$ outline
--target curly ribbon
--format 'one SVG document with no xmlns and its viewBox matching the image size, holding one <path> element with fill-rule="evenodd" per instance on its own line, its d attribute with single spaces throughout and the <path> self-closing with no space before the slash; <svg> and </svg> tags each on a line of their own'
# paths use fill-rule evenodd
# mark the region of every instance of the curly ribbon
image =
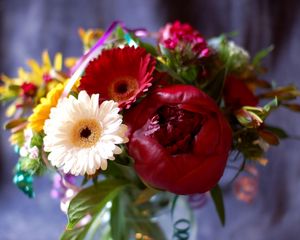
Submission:
<svg viewBox="0 0 300 240">
<path fill-rule="evenodd" d="M 180 218 L 174 222 L 173 225 L 173 239 L 176 240 L 188 240 L 190 236 L 190 231 L 191 223 L 188 219 L 182 218 Z M 171 216 L 173 222 L 174 217 L 174 213 L 177 201 L 179 197 L 179 195 L 176 195 L 173 200 L 172 202 L 171 211 Z"/>
<path fill-rule="evenodd" d="M 188 240 L 190 235 L 189 233 L 190 231 L 190 227 L 191 225 L 189 220 L 185 219 L 180 219 L 176 221 L 175 222 L 173 225 L 174 228 L 173 239 L 178 240 Z"/>
</svg>

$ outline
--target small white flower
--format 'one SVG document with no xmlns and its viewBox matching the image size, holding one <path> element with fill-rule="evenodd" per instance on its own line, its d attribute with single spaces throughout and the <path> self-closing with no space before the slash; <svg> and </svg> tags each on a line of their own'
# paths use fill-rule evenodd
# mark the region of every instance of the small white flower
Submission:
<svg viewBox="0 0 300 240">
<path fill-rule="evenodd" d="M 48 156 L 49 161 L 55 166 L 61 169 L 66 173 L 70 173 L 74 175 L 94 174 L 100 168 L 104 170 L 107 168 L 107 159 L 114 160 L 114 154 L 119 154 L 123 151 L 117 144 L 127 143 L 128 139 L 125 135 L 128 127 L 122 123 L 122 115 L 118 114 L 119 110 L 118 103 L 111 101 L 103 101 L 99 107 L 99 94 L 95 94 L 90 97 L 85 91 L 81 91 L 76 99 L 73 95 L 60 101 L 56 107 L 51 109 L 50 118 L 45 122 L 44 131 L 46 135 L 44 138 L 44 150 L 51 153 Z"/>
<path fill-rule="evenodd" d="M 231 56 L 237 55 L 241 57 L 239 58 L 245 59 L 243 60 L 248 61 L 250 58 L 249 54 L 246 50 L 241 47 L 237 45 L 232 41 L 229 41 L 228 44 L 229 51 Z"/>
<path fill-rule="evenodd" d="M 39 155 L 39 150 L 37 146 L 33 146 L 31 149 L 30 147 L 28 151 L 29 155 L 29 158 L 32 159 L 38 159 Z"/>
<path fill-rule="evenodd" d="M 31 140 L 33 136 L 33 134 L 32 129 L 28 128 L 24 130 L 24 138 L 26 143 L 30 144 Z"/>
<path fill-rule="evenodd" d="M 28 128 L 24 130 L 24 140 L 25 140 L 23 145 L 20 149 L 19 155 L 22 157 L 28 157 L 28 156 L 33 159 L 37 159 L 38 157 L 38 149 L 35 145 L 32 149 L 31 146 L 31 142 L 33 135 L 33 134 L 32 130 Z M 34 157 L 31 157 L 32 156 Z"/>
<path fill-rule="evenodd" d="M 23 146 L 20 148 L 19 155 L 22 157 L 27 157 L 29 153 L 28 150 L 29 149 L 25 146 Z"/>
</svg>

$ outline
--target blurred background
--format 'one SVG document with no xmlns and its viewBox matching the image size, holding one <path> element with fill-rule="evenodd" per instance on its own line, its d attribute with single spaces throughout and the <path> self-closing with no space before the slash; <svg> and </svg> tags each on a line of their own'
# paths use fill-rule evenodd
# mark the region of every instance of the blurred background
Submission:
<svg viewBox="0 0 300 240">
<path fill-rule="evenodd" d="M 266 60 L 265 65 L 271 70 L 264 78 L 286 85 L 293 82 L 300 88 L 300 1 L 296 0 L 225 0 L 221 1 L 201 0 L 170 1 L 148 0 L 91 0 L 87 1 L 77 0 L 0 0 L 0 72 L 13 77 L 17 75 L 17 67 L 24 66 L 28 58 L 40 59 L 41 52 L 47 49 L 52 57 L 58 50 L 66 56 L 78 56 L 83 52 L 77 32 L 78 27 L 89 28 L 107 28 L 113 20 L 123 20 L 129 28 L 144 27 L 154 32 L 166 23 L 177 19 L 189 23 L 200 31 L 206 37 L 216 36 L 223 32 L 237 31 L 236 42 L 247 49 L 252 54 L 272 44 L 276 45 L 275 49 Z M 224 229 L 220 224 L 213 206 L 211 202 L 197 211 L 198 240 L 298 240 L 300 235 L 300 176 L 299 141 L 290 139 L 282 142 L 278 148 L 271 148 L 268 154 L 269 164 L 265 167 L 259 167 L 260 182 L 258 195 L 252 204 L 247 204 L 236 199 L 230 190 L 225 192 L 225 203 L 227 215 L 227 222 Z M 18 158 L 8 143 L 8 134 L 1 130 L 0 161 L 0 239 L 7 240 L 24 239 L 22 240 L 58 239 L 66 222 L 66 218 L 59 208 L 59 202 L 50 198 L 51 180 L 46 178 L 36 180 L 35 187 L 37 197 L 33 200 L 29 199 L 12 184 L 12 170 Z M 282 109 L 272 116 L 269 121 L 285 128 L 291 136 L 300 136 L 300 115 Z M 6 120 L 1 107 L 1 125 Z"/>
</svg>

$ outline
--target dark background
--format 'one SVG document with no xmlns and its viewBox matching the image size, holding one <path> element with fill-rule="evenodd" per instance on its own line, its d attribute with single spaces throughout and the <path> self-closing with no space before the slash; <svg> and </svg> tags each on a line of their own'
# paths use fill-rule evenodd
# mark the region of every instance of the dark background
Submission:
<svg viewBox="0 0 300 240">
<path fill-rule="evenodd" d="M 264 64 L 271 70 L 267 77 L 270 81 L 274 80 L 281 84 L 295 83 L 299 88 L 300 68 L 300 1 L 294 0 L 277 1 L 273 0 L 208 0 L 196 1 L 186 0 L 182 1 L 136 0 L 50 0 L 1 0 L 0 5 L 0 72 L 16 77 L 18 66 L 25 66 L 26 59 L 31 58 L 39 59 L 42 51 L 47 48 L 52 56 L 57 51 L 63 52 L 65 56 L 80 56 L 81 46 L 77 33 L 78 27 L 90 28 L 95 27 L 106 28 L 114 20 L 119 19 L 124 21 L 128 27 L 145 27 L 153 31 L 157 30 L 167 22 L 177 19 L 189 22 L 205 36 L 210 37 L 226 32 L 238 31 L 239 35 L 234 39 L 241 45 L 253 53 L 271 44 L 275 44 L 275 49 Z M 227 215 L 227 223 L 225 228 L 221 227 L 211 203 L 196 213 L 199 227 L 199 240 L 286 240 L 300 240 L 300 182 L 299 141 L 285 140 L 278 148 L 272 148 L 268 154 L 270 164 L 260 169 L 260 183 L 259 194 L 254 203 L 250 205 L 237 201 L 230 191 L 226 193 L 225 200 Z M 0 239 L 7 240 L 21 239 L 25 240 L 58 239 L 67 219 L 60 211 L 58 202 L 50 198 L 49 193 L 51 182 L 47 177 L 37 180 L 35 185 L 37 196 L 35 200 L 30 200 L 15 188 L 11 180 L 13 167 L 16 162 L 17 157 L 7 142 L 8 134 L 1 131 L 0 193 Z M 281 109 L 269 119 L 271 123 L 281 125 L 293 136 L 300 136 L 299 115 Z M 2 124 L 5 118 L 2 110 L 1 115 Z"/>
</svg>

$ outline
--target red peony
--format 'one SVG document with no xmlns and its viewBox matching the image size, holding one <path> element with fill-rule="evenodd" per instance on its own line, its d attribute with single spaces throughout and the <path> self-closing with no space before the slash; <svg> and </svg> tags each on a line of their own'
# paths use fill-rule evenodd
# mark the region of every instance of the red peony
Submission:
<svg viewBox="0 0 300 240">
<path fill-rule="evenodd" d="M 132 103 L 144 92 L 152 85 L 152 81 L 153 79 L 152 74 L 155 68 L 155 60 L 144 49 L 139 47 L 137 48 L 127 46 L 122 49 L 120 48 L 116 48 L 108 50 L 104 50 L 98 58 L 90 62 L 86 70 L 84 75 L 81 79 L 79 89 L 88 91 L 88 95 L 100 93 L 100 101 L 111 99 L 119 103 L 119 107 L 124 108 L 129 108 Z"/>
<path fill-rule="evenodd" d="M 129 154 L 135 161 L 135 168 L 140 177 L 149 184 L 157 188 L 166 190 L 178 194 L 189 194 L 206 192 L 216 185 L 223 173 L 226 163 L 232 140 L 231 129 L 227 121 L 214 101 L 206 94 L 193 86 L 187 85 L 174 85 L 158 89 L 129 111 L 125 116 L 125 122 L 129 128 L 129 137 L 128 150 Z"/>
<path fill-rule="evenodd" d="M 226 79 L 223 93 L 224 97 L 225 105 L 232 108 L 233 109 L 238 109 L 244 106 L 257 106 L 257 105 L 259 101 L 258 99 L 242 80 L 233 75 L 229 75 Z"/>
<path fill-rule="evenodd" d="M 199 32 L 186 23 L 181 23 L 178 21 L 176 21 L 172 24 L 167 24 L 164 28 L 160 30 L 159 37 L 159 42 L 163 44 L 167 48 L 173 50 L 179 48 L 178 50 L 181 50 L 189 46 L 196 55 L 200 57 L 204 57 L 210 55 L 210 51 L 206 41 Z"/>
</svg>

